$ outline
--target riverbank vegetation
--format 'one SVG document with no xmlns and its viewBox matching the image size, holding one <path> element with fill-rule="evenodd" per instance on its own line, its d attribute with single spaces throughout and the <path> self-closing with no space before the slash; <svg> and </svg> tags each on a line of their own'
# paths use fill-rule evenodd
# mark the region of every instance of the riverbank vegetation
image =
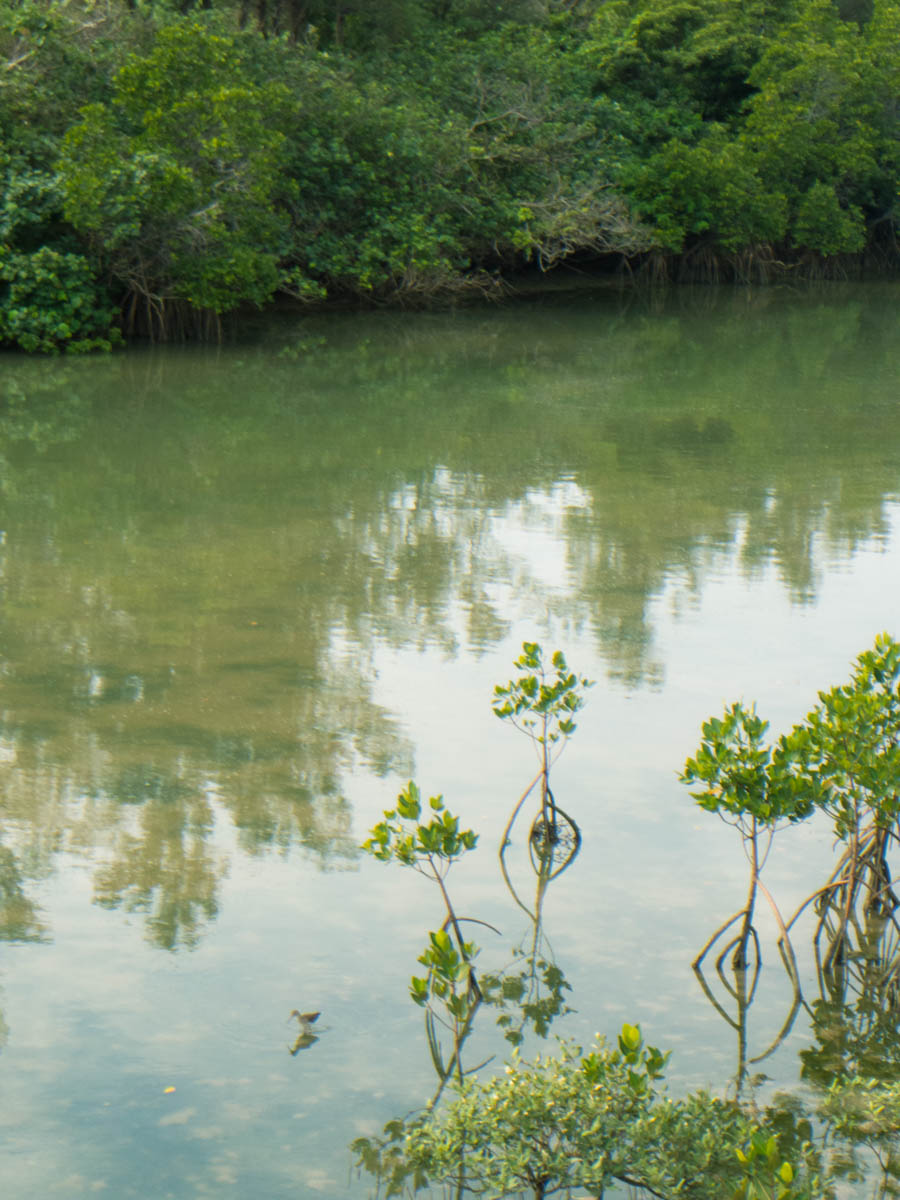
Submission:
<svg viewBox="0 0 900 1200">
<path fill-rule="evenodd" d="M 495 292 L 502 277 L 523 268 L 624 269 L 665 277 L 761 279 L 785 272 L 832 275 L 896 265 L 900 149 L 896 105 L 900 74 L 900 6 L 893 0 L 752 0 L 739 7 L 724 0 L 395 0 L 373 7 L 354 0 L 181 0 L 177 3 L 105 0 L 1 0 L 0 10 L 0 343 L 32 351 L 105 347 L 134 332 L 157 337 L 216 335 L 225 313 L 287 296 L 303 302 L 428 300 L 440 295 Z"/>
</svg>

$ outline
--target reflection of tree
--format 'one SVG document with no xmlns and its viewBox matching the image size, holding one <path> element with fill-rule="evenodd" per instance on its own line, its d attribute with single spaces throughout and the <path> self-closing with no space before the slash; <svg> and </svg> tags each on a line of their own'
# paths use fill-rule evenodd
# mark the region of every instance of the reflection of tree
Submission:
<svg viewBox="0 0 900 1200">
<path fill-rule="evenodd" d="M 756 930 L 751 927 L 751 955 L 749 961 L 730 959 L 730 971 L 725 965 L 725 960 L 734 944 L 728 945 L 715 961 L 714 974 L 703 971 L 700 960 L 694 962 L 693 968 L 704 995 L 722 1019 L 735 1030 L 737 1042 L 736 1068 L 734 1077 L 736 1095 L 740 1096 L 747 1080 L 749 1068 L 764 1061 L 778 1049 L 792 1029 L 801 1005 L 802 997 L 793 964 L 782 951 L 783 964 L 791 987 L 791 997 L 781 1026 L 773 1039 L 756 1056 L 750 1057 L 749 1016 L 759 982 L 762 966 Z M 719 989 L 720 999 L 716 994 L 715 988 Z"/>
<path fill-rule="evenodd" d="M 544 933 L 539 910 L 536 920 L 520 944 L 514 947 L 511 962 L 499 971 L 483 973 L 481 983 L 485 1003 L 499 1009 L 497 1024 L 504 1029 L 505 1039 L 515 1045 L 521 1045 L 526 1027 L 542 1038 L 548 1036 L 551 1025 L 556 1018 L 571 1011 L 566 1002 L 566 995 L 571 989 Z"/>
<path fill-rule="evenodd" d="M 835 1177 L 858 1181 L 870 1176 L 874 1165 L 877 1176 L 870 1179 L 873 1197 L 882 1198 L 900 1194 L 900 1037 L 896 1002 L 885 1007 L 875 976 L 869 975 L 868 985 L 852 1005 L 824 999 L 814 1001 L 812 1030 L 816 1043 L 801 1052 L 802 1077 L 819 1092 L 818 1116 L 824 1124 L 824 1140 L 832 1147 L 831 1170 Z"/>
<path fill-rule="evenodd" d="M 216 915 L 216 888 L 223 868 L 210 853 L 205 840 L 213 826 L 213 812 L 206 798 L 193 795 L 177 781 L 160 779 L 151 769 L 126 771 L 114 793 L 119 805 L 138 806 L 116 826 L 111 861 L 98 869 L 95 879 L 95 897 L 99 903 L 110 908 L 123 904 L 128 911 L 145 911 L 151 941 L 165 949 L 196 945 L 203 924 Z"/>
<path fill-rule="evenodd" d="M 818 999 L 812 1005 L 813 1021 L 812 1030 L 817 1043 L 800 1052 L 803 1078 L 825 1091 L 836 1080 L 844 1077 L 863 1076 L 885 1082 L 900 1082 L 900 1036 L 896 1009 L 882 1010 L 876 995 L 864 995 L 853 1005 L 843 1005 Z"/>
<path fill-rule="evenodd" d="M 7 847 L 0 843 L 0 941 L 14 942 L 43 940 L 44 928 L 39 918 L 36 906 L 24 891 L 21 870 L 15 854 Z"/>
<path fill-rule="evenodd" d="M 28 896 L 23 885 L 23 873 L 16 854 L 8 847 L 0 843 L 0 942 L 31 942 L 44 940 L 45 928 L 40 919 L 37 906 Z M 9 1030 L 0 1009 L 0 1051 L 4 1047 L 8 1038 Z"/>
<path fill-rule="evenodd" d="M 855 915 L 846 928 L 842 953 L 829 972 L 819 972 L 820 995 L 813 1005 L 813 1032 L 818 1045 L 801 1052 L 804 1077 L 823 1089 L 842 1076 L 865 1076 L 888 1082 L 900 1082 L 900 930 L 894 915 L 871 908 Z"/>
</svg>

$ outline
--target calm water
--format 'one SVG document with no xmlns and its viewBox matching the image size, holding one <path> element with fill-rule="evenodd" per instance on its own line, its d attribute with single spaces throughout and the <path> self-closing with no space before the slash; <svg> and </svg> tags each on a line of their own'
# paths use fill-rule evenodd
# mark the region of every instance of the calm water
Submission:
<svg viewBox="0 0 900 1200">
<path fill-rule="evenodd" d="M 436 1086 L 420 1019 L 406 992 L 427 932 L 443 920 L 439 898 L 418 875 L 361 858 L 357 845 L 410 776 L 482 834 L 480 848 L 450 876 L 460 911 L 498 927 L 477 931 L 483 969 L 506 964 L 530 927 L 501 883 L 495 850 L 510 809 L 535 769 L 528 742 L 493 718 L 489 699 L 525 638 L 564 648 L 573 666 L 597 680 L 575 737 L 554 772 L 556 797 L 582 826 L 584 849 L 546 896 L 543 931 L 574 992 L 552 1032 L 582 1040 L 638 1020 L 653 1043 L 673 1050 L 671 1085 L 727 1088 L 737 1066 L 737 1036 L 706 1001 L 688 964 L 713 928 L 744 901 L 745 864 L 728 828 L 693 806 L 676 773 L 697 744 L 701 721 L 732 699 L 756 700 L 777 731 L 794 723 L 884 628 L 900 636 L 900 286 L 890 284 L 806 293 L 703 290 L 661 299 L 586 297 L 446 315 L 356 315 L 270 327 L 239 348 L 137 350 L 102 361 L 0 359 L 0 580 L 0 1178 L 10 1199 L 101 1194 L 121 1198 L 365 1196 L 370 1186 L 350 1173 L 349 1141 L 422 1104 Z M 777 846 L 765 877 L 787 911 L 828 875 L 833 855 L 827 828 L 791 830 Z M 761 915 L 765 973 L 749 1019 L 749 1055 L 765 1052 L 791 1001 L 768 922 Z M 768 1088 L 796 1086 L 810 1021 L 802 1012 L 787 1039 L 762 1065 Z M 505 1051 L 493 1011 L 481 1012 L 470 1061 Z M 318 1041 L 295 1054 L 291 1009 L 321 1009 Z M 517 827 L 509 863 L 523 893 L 533 886 L 524 828 Z M 810 955 L 800 962 L 813 998 Z"/>
</svg>

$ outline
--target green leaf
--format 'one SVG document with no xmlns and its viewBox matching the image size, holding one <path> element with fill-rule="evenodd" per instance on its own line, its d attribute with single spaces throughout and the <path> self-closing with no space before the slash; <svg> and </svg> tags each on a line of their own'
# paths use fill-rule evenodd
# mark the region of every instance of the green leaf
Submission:
<svg viewBox="0 0 900 1200">
<path fill-rule="evenodd" d="M 622 1027 L 619 1040 L 624 1052 L 628 1053 L 632 1053 L 640 1048 L 642 1040 L 640 1027 L 625 1023 Z"/>
</svg>

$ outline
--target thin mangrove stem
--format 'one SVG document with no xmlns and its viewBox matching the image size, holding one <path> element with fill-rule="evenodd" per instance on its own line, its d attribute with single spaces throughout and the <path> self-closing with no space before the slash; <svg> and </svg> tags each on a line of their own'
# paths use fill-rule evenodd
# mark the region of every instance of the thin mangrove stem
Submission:
<svg viewBox="0 0 900 1200">
<path fill-rule="evenodd" d="M 492 1054 L 474 1066 L 466 1069 L 463 1073 L 466 1076 L 473 1075 L 484 1069 L 488 1065 L 496 1058 L 496 1054 Z"/>
<path fill-rule="evenodd" d="M 755 905 L 757 885 L 759 880 L 758 827 L 757 819 L 753 816 L 751 826 L 750 840 L 751 848 L 750 860 L 751 866 L 751 876 L 747 900 L 744 912 L 744 917 L 733 964 L 735 969 L 743 969 L 747 967 L 746 950 L 749 939 Z"/>
<path fill-rule="evenodd" d="M 765 849 L 760 858 L 758 866 L 758 873 L 761 873 L 767 861 L 773 844 L 775 830 L 773 826 L 769 826 Z"/>
<path fill-rule="evenodd" d="M 530 920 L 536 920 L 536 914 L 532 912 L 519 896 L 511 880 L 506 864 L 505 858 L 506 850 L 510 843 L 510 834 L 513 826 L 523 805 L 541 778 L 543 773 L 541 769 L 529 784 L 514 808 L 502 835 L 500 849 L 498 854 L 502 876 L 507 887 L 516 904 L 527 914 Z"/>
<path fill-rule="evenodd" d="M 700 964 L 713 945 L 718 939 L 732 924 L 743 916 L 745 910 L 741 909 L 719 927 L 709 939 L 691 965 L 695 972 L 698 970 Z"/>
<path fill-rule="evenodd" d="M 847 929 L 858 892 L 859 884 L 860 858 L 859 829 L 857 824 L 854 828 L 851 840 L 849 864 L 846 876 L 846 889 L 838 927 L 830 943 L 823 965 L 824 972 L 830 972 L 838 955 L 843 953 Z"/>
<path fill-rule="evenodd" d="M 442 877 L 438 871 L 434 869 L 434 876 L 439 886 L 443 896 L 449 920 L 453 927 L 461 957 L 465 962 L 469 963 L 465 948 L 465 942 L 462 935 L 457 916 L 453 907 Z M 474 968 L 469 964 L 469 987 L 479 1001 L 482 997 L 481 991 L 476 978 Z"/>
<path fill-rule="evenodd" d="M 665 1200 L 665 1194 L 657 1191 L 645 1182 L 623 1174 L 612 1177 L 632 1188 L 648 1193 L 650 1196 L 657 1197 L 661 1200 Z"/>
<path fill-rule="evenodd" d="M 761 1062 L 772 1054 L 782 1043 L 791 1031 L 797 1015 L 803 1001 L 799 980 L 795 974 L 796 962 L 790 963 L 786 955 L 783 944 L 779 942 L 782 960 L 788 975 L 791 980 L 793 992 L 793 1001 L 787 1017 L 781 1029 L 768 1049 L 762 1054 L 749 1060 L 751 1065 Z"/>
<path fill-rule="evenodd" d="M 501 859 L 509 842 L 509 835 L 517 817 L 525 801 L 541 779 L 544 773 L 543 768 L 541 768 L 530 783 L 515 806 L 503 833 L 500 852 Z"/>
<path fill-rule="evenodd" d="M 839 879 L 832 878 L 826 884 L 812 893 L 800 906 L 786 924 L 785 928 L 789 931 L 792 926 L 806 908 L 812 903 L 819 899 L 827 892 L 841 887 L 844 881 L 843 878 Z"/>
<path fill-rule="evenodd" d="M 477 924 L 486 927 L 499 936 L 503 933 L 490 923 L 480 919 L 468 917 L 458 917 L 460 923 L 464 922 Z M 446 930 L 447 925 L 451 922 L 449 916 L 443 924 L 442 929 Z"/>
<path fill-rule="evenodd" d="M 709 1001 L 726 1022 L 736 1029 L 738 1029 L 738 1025 L 716 998 L 708 984 L 703 974 L 702 970 L 698 965 L 694 964 L 693 969 L 703 991 Z"/>
<path fill-rule="evenodd" d="M 794 996 L 790 1011 L 781 1029 L 772 1043 L 764 1053 L 749 1060 L 749 1065 L 754 1065 L 763 1061 L 777 1050 L 791 1031 L 802 1002 L 802 995 L 799 989 L 794 984 Z"/>
<path fill-rule="evenodd" d="M 747 1072 L 747 1013 L 749 1006 L 749 1001 L 746 988 L 746 980 L 747 970 L 746 966 L 735 967 L 735 995 L 738 1006 L 738 1021 L 737 1025 L 738 1041 L 738 1057 L 737 1070 L 735 1078 L 736 1098 L 740 1097 Z"/>
<path fill-rule="evenodd" d="M 542 756 L 542 771 L 541 794 L 542 815 L 544 819 L 545 828 L 552 828 L 555 835 L 555 816 L 552 793 L 549 788 L 549 776 L 550 768 L 548 738 L 549 719 L 546 712 L 543 716 L 543 736 L 541 740 Z"/>
<path fill-rule="evenodd" d="M 779 909 L 773 897 L 764 883 L 759 878 L 758 883 L 759 889 L 767 900 L 780 931 L 779 946 L 783 946 L 789 956 L 794 985 L 799 991 L 799 972 L 793 947 L 785 924 Z"/>
<path fill-rule="evenodd" d="M 725 976 L 723 967 L 723 963 L 730 950 L 738 944 L 740 940 L 740 935 L 727 944 L 716 961 L 716 971 L 723 985 L 735 999 L 739 999 L 737 992 L 728 981 Z M 734 961 L 732 961 L 732 970 L 736 972 L 741 969 L 734 965 Z"/>
<path fill-rule="evenodd" d="M 751 931 L 755 945 L 756 959 L 754 974 L 752 983 L 748 999 L 748 1006 L 754 999 L 761 973 L 762 962 L 761 957 L 761 951 L 758 934 L 755 927 L 751 927 Z"/>
<path fill-rule="evenodd" d="M 501 871 L 504 881 L 509 891 L 515 902 L 526 914 L 532 921 L 536 919 L 534 914 L 521 899 L 515 889 L 508 872 L 505 861 L 504 850 L 501 850 L 499 856 Z"/>
<path fill-rule="evenodd" d="M 454 1050 L 450 1060 L 441 1076 L 439 1086 L 428 1107 L 432 1108 L 437 1104 L 453 1073 L 459 1060 L 463 1046 L 469 1035 L 475 1015 L 481 1003 L 480 995 L 470 1008 L 469 1012 L 459 1034 L 454 1037 Z"/>
</svg>

